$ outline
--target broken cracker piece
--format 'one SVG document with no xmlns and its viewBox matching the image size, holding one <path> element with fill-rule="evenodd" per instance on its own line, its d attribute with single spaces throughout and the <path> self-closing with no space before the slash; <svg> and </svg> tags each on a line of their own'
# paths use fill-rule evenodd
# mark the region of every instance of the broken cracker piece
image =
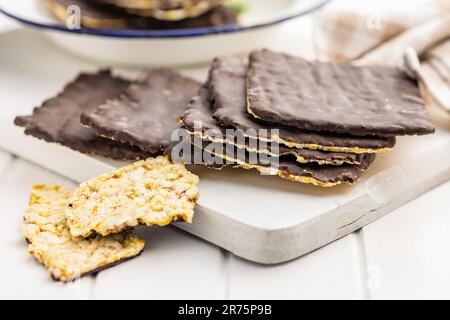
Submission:
<svg viewBox="0 0 450 320">
<path fill-rule="evenodd" d="M 178 119 L 187 108 L 189 102 L 199 89 L 201 85 L 196 81 L 185 77 L 171 69 L 152 69 L 147 72 L 144 80 L 136 82 L 132 85 L 119 97 L 115 99 L 111 99 L 105 103 L 95 108 L 82 113 L 80 119 L 81 123 L 90 128 L 99 136 L 106 137 L 115 141 L 133 145 L 153 155 L 161 154 L 171 143 L 171 135 L 178 126 Z"/>
<path fill-rule="evenodd" d="M 168 158 L 162 156 L 137 162 L 84 183 L 76 190 L 72 199 L 72 206 L 67 211 L 68 222 L 72 236 L 88 237 L 94 233 L 104 236 L 120 232 L 128 228 L 140 225 L 153 225 L 164 226 L 179 220 L 191 223 L 195 204 L 199 196 L 197 186 L 199 178 L 187 170 L 183 165 L 171 163 Z"/>
<path fill-rule="evenodd" d="M 97 236 L 87 239 L 74 237 L 70 234 L 65 215 L 65 211 L 69 206 L 72 193 L 67 189 L 57 186 L 41 186 L 33 186 L 29 207 L 24 217 L 25 223 L 20 229 L 30 244 L 28 249 L 30 254 L 32 255 L 49 270 L 53 278 L 60 281 L 67 282 L 82 276 L 98 272 L 111 266 L 137 256 L 141 253 L 146 243 L 130 231 L 105 237 Z"/>
<path fill-rule="evenodd" d="M 95 134 L 92 130 L 84 127 L 80 124 L 80 116 L 83 111 L 92 110 L 105 102 L 118 96 L 132 83 L 129 81 L 113 75 L 110 70 L 102 70 L 95 73 L 82 73 L 74 80 L 65 86 L 60 93 L 42 103 L 40 107 L 34 109 L 32 115 L 16 117 L 15 124 L 25 128 L 25 134 L 53 143 L 57 143 L 83 153 L 107 157 L 117 160 L 129 160 L 134 161 L 148 158 L 150 154 L 133 145 L 125 144 L 107 139 Z"/>
</svg>

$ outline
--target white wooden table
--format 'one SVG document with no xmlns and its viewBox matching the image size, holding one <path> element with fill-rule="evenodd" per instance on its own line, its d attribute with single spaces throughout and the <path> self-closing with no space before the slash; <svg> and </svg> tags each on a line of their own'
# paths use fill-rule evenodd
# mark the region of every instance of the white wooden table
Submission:
<svg viewBox="0 0 450 320">
<path fill-rule="evenodd" d="M 220 249 L 175 229 L 146 228 L 139 231 L 148 242 L 148 247 L 141 257 L 105 271 L 94 277 L 88 277 L 69 285 L 60 284 L 52 281 L 44 269 L 27 254 L 25 241 L 19 231 L 22 216 L 27 204 L 31 186 L 40 183 L 56 183 L 74 187 L 72 182 L 0 150 L 0 201 L 3 229 L 0 233 L 0 251 L 4 255 L 0 267 L 0 298 L 99 299 L 109 298 L 118 299 L 294 299 L 347 299 L 438 298 L 450 298 L 450 253 L 447 246 L 450 241 L 450 181 L 365 228 L 311 254 L 292 262 L 276 266 L 261 266 L 243 261 Z M 0 28 L 10 25 L 0 18 Z"/>
</svg>

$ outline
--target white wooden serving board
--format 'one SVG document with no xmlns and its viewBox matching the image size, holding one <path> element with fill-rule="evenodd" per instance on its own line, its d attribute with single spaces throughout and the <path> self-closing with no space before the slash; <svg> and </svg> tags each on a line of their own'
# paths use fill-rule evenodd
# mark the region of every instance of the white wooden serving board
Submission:
<svg viewBox="0 0 450 320">
<path fill-rule="evenodd" d="M 321 247 L 370 223 L 450 178 L 450 120 L 446 114 L 437 110 L 431 110 L 438 129 L 437 135 L 431 136 L 399 139 L 398 146 L 392 153 L 381 155 L 359 184 L 353 187 L 343 186 L 332 189 L 324 189 L 290 182 L 274 177 L 261 176 L 254 172 L 232 169 L 219 172 L 202 168 L 192 168 L 201 178 L 200 189 L 201 195 L 193 225 L 176 224 L 182 229 L 219 246 L 240 257 L 264 264 L 274 264 L 291 260 Z M 96 70 L 99 66 L 73 58 L 55 49 L 37 32 L 20 30 L 0 35 L 0 140 L 0 147 L 78 182 L 101 174 L 124 164 L 118 162 L 87 156 L 58 145 L 47 143 L 24 135 L 21 129 L 12 125 L 15 115 L 31 113 L 32 108 L 60 90 L 62 85 L 73 78 L 78 72 Z M 204 80 L 206 68 L 180 71 Z M 116 70 L 134 76 L 139 71 Z M 35 181 L 42 184 L 47 181 Z"/>
</svg>

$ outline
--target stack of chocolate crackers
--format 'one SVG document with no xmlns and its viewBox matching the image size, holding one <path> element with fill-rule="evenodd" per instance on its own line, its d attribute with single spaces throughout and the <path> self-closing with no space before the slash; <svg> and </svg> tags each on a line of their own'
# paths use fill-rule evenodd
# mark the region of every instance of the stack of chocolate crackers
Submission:
<svg viewBox="0 0 450 320">
<path fill-rule="evenodd" d="M 393 149 L 396 143 L 396 136 L 433 134 L 435 130 L 431 120 L 427 114 L 417 84 L 403 73 L 395 69 L 380 67 L 359 67 L 346 63 L 315 63 L 285 54 L 264 50 L 251 53 L 248 65 L 239 59 L 232 57 L 216 58 L 212 65 L 207 83 L 203 85 L 180 120 L 191 136 L 195 146 L 234 166 L 277 175 L 290 180 L 325 187 L 332 187 L 343 183 L 354 184 L 375 160 L 376 154 L 384 153 Z M 258 161 L 261 155 L 271 157 L 278 164 L 274 167 L 269 161 Z M 236 137 L 244 135 L 245 141 Z"/>
<path fill-rule="evenodd" d="M 16 117 L 15 123 L 25 128 L 25 133 L 47 141 L 64 145 L 81 152 L 122 160 L 138 160 L 168 153 L 175 162 L 186 162 L 220 168 L 226 165 L 256 170 L 293 181 L 325 187 L 330 187 L 345 183 L 354 185 L 374 161 L 376 155 L 393 149 L 398 135 L 423 135 L 433 133 L 435 129 L 426 111 L 416 83 L 398 70 L 381 67 L 358 67 L 345 63 L 314 63 L 284 54 L 264 50 L 251 53 L 248 65 L 235 57 L 216 58 L 212 64 L 207 82 L 203 85 L 170 69 L 149 69 L 141 79 L 133 81 L 116 76 L 106 69 L 93 74 L 82 73 L 58 94 L 35 109 L 32 115 Z M 180 145 L 173 135 L 180 127 L 180 121 L 188 138 L 190 160 L 174 151 L 174 145 Z M 192 150 L 201 152 L 200 163 L 197 156 L 192 157 Z"/>
</svg>

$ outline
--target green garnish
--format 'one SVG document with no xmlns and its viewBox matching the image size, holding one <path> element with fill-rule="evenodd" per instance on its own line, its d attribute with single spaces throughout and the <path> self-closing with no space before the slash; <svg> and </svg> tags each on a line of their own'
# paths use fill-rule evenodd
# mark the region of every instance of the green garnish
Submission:
<svg viewBox="0 0 450 320">
<path fill-rule="evenodd" d="M 227 6 L 235 12 L 235 13 L 240 14 L 245 13 L 243 12 L 247 11 L 247 5 L 241 0 L 229 0 L 227 4 Z"/>
</svg>

